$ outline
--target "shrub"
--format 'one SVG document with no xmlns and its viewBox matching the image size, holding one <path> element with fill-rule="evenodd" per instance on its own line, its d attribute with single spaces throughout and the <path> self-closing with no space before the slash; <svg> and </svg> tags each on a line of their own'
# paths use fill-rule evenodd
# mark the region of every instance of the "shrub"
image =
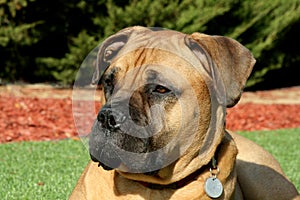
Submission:
<svg viewBox="0 0 300 200">
<path fill-rule="evenodd" d="M 1 0 L 0 5 L 0 53 L 5 59 L 0 59 L 0 78 L 10 80 L 22 80 L 34 82 L 39 81 L 58 81 L 65 84 L 73 83 L 78 68 L 89 51 L 105 38 L 123 28 L 128 26 L 139 25 L 151 27 L 162 27 L 181 31 L 186 33 L 199 32 L 216 35 L 225 35 L 236 39 L 252 51 L 257 60 L 254 70 L 248 82 L 250 88 L 262 82 L 274 72 L 288 68 L 293 69 L 300 63 L 299 51 L 295 44 L 299 43 L 299 28 L 300 10 L 299 1 L 272 0 L 261 1 L 257 0 L 194 0 L 143 0 L 91 1 L 77 0 L 72 2 L 57 0 L 52 1 L 24 0 Z M 299 80 L 296 76 L 296 83 L 300 84 Z"/>
</svg>

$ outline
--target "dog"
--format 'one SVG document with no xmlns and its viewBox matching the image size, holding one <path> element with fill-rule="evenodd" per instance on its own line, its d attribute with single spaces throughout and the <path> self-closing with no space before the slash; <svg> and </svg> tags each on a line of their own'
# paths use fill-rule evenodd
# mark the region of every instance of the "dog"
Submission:
<svg viewBox="0 0 300 200">
<path fill-rule="evenodd" d="M 180 200 L 203 199 L 254 199 L 258 200 L 269 199 L 300 199 L 298 192 L 282 171 L 278 162 L 264 149 L 248 139 L 225 129 L 226 108 L 234 106 L 239 100 L 243 89 L 255 63 L 255 59 L 249 50 L 235 40 L 221 36 L 211 36 L 199 33 L 194 33 L 190 35 L 170 30 L 149 28 L 137 26 L 124 29 L 105 40 L 99 48 L 93 82 L 103 87 L 103 105 L 94 122 L 89 140 L 89 150 L 92 161 L 86 167 L 70 197 L 71 200 L 78 199 L 124 199 L 128 200 L 145 199 L 161 200 L 170 199 Z"/>
</svg>

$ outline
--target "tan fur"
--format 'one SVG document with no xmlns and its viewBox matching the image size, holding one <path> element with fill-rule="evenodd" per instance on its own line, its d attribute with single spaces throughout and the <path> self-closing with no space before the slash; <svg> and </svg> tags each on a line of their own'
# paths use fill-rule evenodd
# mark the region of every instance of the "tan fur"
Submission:
<svg viewBox="0 0 300 200">
<path fill-rule="evenodd" d="M 201 112 L 197 126 L 197 132 L 189 148 L 177 161 L 159 171 L 158 176 L 126 173 L 115 170 L 105 171 L 95 163 L 90 162 L 81 176 L 70 198 L 74 200 L 78 199 L 125 200 L 136 200 L 140 199 L 153 200 L 174 200 L 211 199 L 204 193 L 204 182 L 210 176 L 209 169 L 209 162 L 214 154 L 218 154 L 218 166 L 220 170 L 218 177 L 222 183 L 225 190 L 219 199 L 279 199 L 300 199 L 295 188 L 283 173 L 277 161 L 266 151 L 252 142 L 234 133 L 227 133 L 224 127 L 216 127 L 220 130 L 215 133 L 207 132 L 212 115 L 216 114 L 218 118 L 222 118 L 222 112 L 217 111 L 211 112 L 212 105 L 217 104 L 217 99 L 210 96 L 210 87 L 202 76 L 196 73 L 191 63 L 196 62 L 194 54 L 179 41 L 177 46 L 171 46 L 185 56 L 185 58 L 180 57 L 161 49 L 131 51 L 129 47 L 120 51 L 120 56 L 110 62 L 110 66 L 122 66 L 122 70 L 116 78 L 120 80 L 135 66 L 139 67 L 147 64 L 158 65 L 168 65 L 186 79 L 196 93 L 197 105 L 191 104 L 189 93 L 181 97 L 182 102 L 187 106 L 188 112 L 184 113 L 180 110 L 180 105 L 177 105 L 167 113 L 166 119 L 169 125 L 168 129 L 176 131 L 180 125 L 182 118 L 193 121 L 192 110 L 198 105 Z M 214 63 L 219 70 L 226 90 L 227 102 L 226 106 L 233 106 L 239 99 L 244 85 L 250 73 L 255 61 L 250 52 L 240 44 L 234 40 L 222 37 L 213 37 L 203 34 L 195 33 L 188 37 L 197 42 L 210 57 L 208 61 L 203 61 L 204 68 L 209 69 L 208 62 Z M 166 185 L 183 179 L 201 168 L 201 172 L 194 180 L 178 190 L 165 188 L 160 190 L 147 188 L 137 181 Z M 139 45 L 133 39 L 143 33 L 147 37 L 152 37 L 152 32 L 145 28 L 140 27 L 126 28 L 112 37 L 117 37 L 131 34 L 129 41 L 133 40 L 133 45 Z M 160 34 L 170 36 L 172 41 L 183 40 L 186 36 L 177 32 L 167 31 Z M 134 82 L 143 82 L 144 67 L 134 71 Z M 204 143 L 204 137 L 211 133 L 212 144 L 201 150 L 203 154 L 199 155 L 200 148 Z M 109 38 L 108 43 L 104 43 L 99 53 L 105 54 L 105 48 L 110 48 L 112 38 Z M 156 142 L 165 142 L 168 137 L 161 135 L 156 138 Z M 180 135 L 181 139 L 179 145 L 185 145 L 186 135 Z M 159 70 L 163 73 L 168 74 L 168 72 L 154 66 L 153 69 Z M 130 87 L 131 83 L 127 81 L 122 87 Z"/>
</svg>

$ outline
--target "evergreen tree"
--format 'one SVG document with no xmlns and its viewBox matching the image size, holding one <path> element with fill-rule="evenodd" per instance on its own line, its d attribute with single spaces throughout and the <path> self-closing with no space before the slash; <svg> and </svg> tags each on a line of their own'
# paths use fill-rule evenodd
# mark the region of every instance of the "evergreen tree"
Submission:
<svg viewBox="0 0 300 200">
<path fill-rule="evenodd" d="M 151 27 L 160 27 L 172 29 L 187 33 L 198 32 L 215 35 L 223 35 L 234 38 L 250 49 L 257 60 L 253 73 L 248 83 L 248 87 L 252 87 L 268 79 L 275 72 L 287 69 L 295 70 L 300 63 L 299 48 L 295 45 L 299 43 L 300 28 L 300 0 L 267 0 L 263 1 L 255 0 L 129 0 L 86 1 L 82 0 L 69 1 L 59 0 L 50 1 L 33 0 L 0 0 L 0 78 L 10 80 L 43 81 L 57 81 L 68 84 L 73 82 L 77 71 L 85 56 L 98 44 L 110 35 L 125 27 L 136 25 Z M 295 76 L 295 84 L 300 84 L 300 80 L 293 72 L 289 77 Z"/>
</svg>

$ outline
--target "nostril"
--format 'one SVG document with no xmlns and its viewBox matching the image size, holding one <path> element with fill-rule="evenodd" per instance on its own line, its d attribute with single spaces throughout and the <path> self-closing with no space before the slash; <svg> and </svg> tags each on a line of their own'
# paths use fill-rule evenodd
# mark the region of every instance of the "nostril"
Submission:
<svg viewBox="0 0 300 200">
<path fill-rule="evenodd" d="M 117 124 L 113 115 L 110 115 L 108 118 L 108 124 L 112 127 L 116 127 Z"/>
<path fill-rule="evenodd" d="M 99 115 L 97 117 L 98 122 L 102 123 L 100 124 L 105 124 L 106 122 L 106 115 L 102 113 L 99 113 Z"/>
</svg>

